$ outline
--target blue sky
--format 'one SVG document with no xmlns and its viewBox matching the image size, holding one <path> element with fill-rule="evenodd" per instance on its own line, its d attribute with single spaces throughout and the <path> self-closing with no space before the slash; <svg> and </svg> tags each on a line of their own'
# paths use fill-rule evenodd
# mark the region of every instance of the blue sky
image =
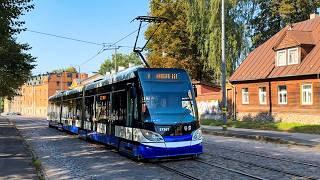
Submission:
<svg viewBox="0 0 320 180">
<path fill-rule="evenodd" d="M 129 22 L 136 16 L 148 14 L 149 0 L 63 0 L 34 0 L 35 8 L 34 10 L 21 17 L 26 23 L 25 27 L 32 30 L 90 41 L 100 43 L 112 43 L 120 39 L 138 28 L 138 22 Z M 33 70 L 33 74 L 43 73 L 52 71 L 53 69 L 62 68 L 67 66 L 80 64 L 96 54 L 102 47 L 94 45 L 86 44 L 67 40 L 38 34 L 30 32 L 23 32 L 17 36 L 19 42 L 28 43 L 33 49 L 29 51 L 33 56 L 37 57 L 37 67 Z M 91 73 L 98 70 L 100 65 L 106 58 L 110 58 L 113 51 L 105 51 L 93 59 L 80 67 L 82 72 Z M 133 46 L 136 34 L 133 35 L 118 43 L 118 45 Z M 133 49 L 124 47 L 117 51 L 124 53 L 130 53 Z"/>
</svg>

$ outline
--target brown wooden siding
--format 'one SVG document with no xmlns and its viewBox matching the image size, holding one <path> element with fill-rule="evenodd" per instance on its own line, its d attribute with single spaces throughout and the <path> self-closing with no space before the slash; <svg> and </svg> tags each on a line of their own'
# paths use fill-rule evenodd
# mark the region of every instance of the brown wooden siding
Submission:
<svg viewBox="0 0 320 180">
<path fill-rule="evenodd" d="M 253 113 L 266 112 L 278 113 L 290 113 L 313 114 L 320 114 L 320 79 L 312 78 L 307 79 L 293 80 L 278 80 L 270 82 L 270 91 L 269 88 L 269 82 L 240 83 L 235 85 L 236 87 L 236 112 L 249 112 Z M 312 97 L 313 101 L 312 105 L 302 105 L 301 100 L 301 84 L 312 84 Z M 287 104 L 278 104 L 278 86 L 285 85 L 287 88 Z M 259 104 L 259 87 L 266 87 L 267 93 L 267 104 Z M 249 94 L 249 104 L 242 104 L 242 88 L 248 88 Z M 270 96 L 270 92 L 271 94 L 271 99 Z"/>
</svg>

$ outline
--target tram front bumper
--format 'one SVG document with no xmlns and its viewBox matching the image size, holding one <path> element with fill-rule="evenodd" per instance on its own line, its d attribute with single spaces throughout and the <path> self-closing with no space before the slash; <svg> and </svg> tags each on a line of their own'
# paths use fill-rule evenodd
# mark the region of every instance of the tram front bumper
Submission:
<svg viewBox="0 0 320 180">
<path fill-rule="evenodd" d="M 143 143 L 139 145 L 137 153 L 141 158 L 145 159 L 162 158 L 180 156 L 187 156 L 198 155 L 203 153 L 202 142 L 200 141 L 183 141 L 181 142 L 174 142 L 154 143 Z"/>
</svg>

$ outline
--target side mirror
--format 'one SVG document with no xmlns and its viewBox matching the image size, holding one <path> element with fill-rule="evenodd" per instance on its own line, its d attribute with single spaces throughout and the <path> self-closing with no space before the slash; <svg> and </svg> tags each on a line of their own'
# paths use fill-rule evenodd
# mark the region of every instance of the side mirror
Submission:
<svg viewBox="0 0 320 180">
<path fill-rule="evenodd" d="M 195 95 L 196 98 L 197 96 L 197 89 L 196 85 L 193 84 L 193 88 Z"/>
</svg>

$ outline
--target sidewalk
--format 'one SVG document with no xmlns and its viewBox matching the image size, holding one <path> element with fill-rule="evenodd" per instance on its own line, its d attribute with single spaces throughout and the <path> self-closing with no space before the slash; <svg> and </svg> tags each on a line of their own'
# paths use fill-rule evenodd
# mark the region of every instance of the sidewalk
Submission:
<svg viewBox="0 0 320 180">
<path fill-rule="evenodd" d="M 222 127 L 214 126 L 206 126 L 202 125 L 202 130 L 205 134 L 209 134 L 222 136 L 235 137 L 250 139 L 262 140 L 270 142 L 282 143 L 287 144 L 299 145 L 311 147 L 319 147 L 320 145 L 320 135 L 310 134 L 297 133 L 279 132 L 275 131 L 259 130 L 250 129 L 234 128 L 229 128 L 229 126 L 227 131 L 222 131 Z"/>
<path fill-rule="evenodd" d="M 30 152 L 24 143 L 24 140 L 19 136 L 18 132 L 14 126 L 4 117 L 0 117 L 0 179 L 38 179 L 35 169 L 32 165 L 32 157 Z"/>
</svg>

